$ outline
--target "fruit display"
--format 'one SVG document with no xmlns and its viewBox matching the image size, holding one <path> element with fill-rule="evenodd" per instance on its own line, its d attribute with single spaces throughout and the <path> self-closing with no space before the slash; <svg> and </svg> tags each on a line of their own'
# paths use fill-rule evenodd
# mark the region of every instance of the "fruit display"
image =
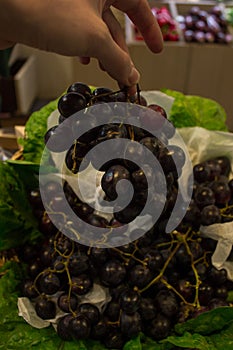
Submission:
<svg viewBox="0 0 233 350">
<path fill-rule="evenodd" d="M 173 18 L 168 8 L 164 6 L 160 8 L 154 7 L 151 10 L 153 14 L 157 20 L 161 30 L 163 37 L 164 41 L 179 41 L 179 34 L 177 28 L 177 23 Z M 135 28 L 134 26 L 135 35 L 135 39 L 138 40 L 143 40 L 143 38 L 140 33 L 136 26 Z"/>
<path fill-rule="evenodd" d="M 183 32 L 184 38 L 186 42 L 211 43 L 229 44 L 232 43 L 232 36 L 229 32 L 227 19 L 223 10 L 221 6 L 217 5 L 214 6 L 208 11 L 202 9 L 198 6 L 192 6 L 189 12 L 185 15 L 180 15 L 177 17 L 180 27 Z"/>
<path fill-rule="evenodd" d="M 17 217 L 24 227 L 22 232 L 16 225 L 9 228 L 16 233 L 9 242 L 12 248 L 6 250 L 7 242 L 11 235 L 8 230 L 0 248 L 6 248 L 1 258 L 6 262 L 0 272 L 1 315 L 6 312 L 0 332 L 6 349 L 15 348 L 18 342 L 22 348 L 78 350 L 123 349 L 147 350 L 206 349 L 207 343 L 211 350 L 221 350 L 224 341 L 224 347 L 231 346 L 233 325 L 233 284 L 225 269 L 218 269 L 213 265 L 212 258 L 218 242 L 201 234 L 202 227 L 233 222 L 233 183 L 230 157 L 224 156 L 208 157 L 192 166 L 194 184 L 190 202 L 175 228 L 167 233 L 167 225 L 176 202 L 187 156 L 181 146 L 171 144 L 175 131 L 172 124 L 164 130 L 167 119 L 167 112 L 159 104 L 149 104 L 139 91 L 134 97 L 129 97 L 126 90 L 113 91 L 104 87 L 92 88 L 80 82 L 71 85 L 63 95 L 49 107 L 50 114 L 56 109 L 58 121 L 43 134 L 44 150 L 42 176 L 46 166 L 56 166 L 54 154 L 58 157 L 63 155 L 64 165 L 72 179 L 76 179 L 91 166 L 102 172 L 100 184 L 106 202 L 110 203 L 126 193 L 125 180 L 130 181 L 134 189 L 132 200 L 124 209 L 114 212 L 110 220 L 79 197 L 68 177 L 60 183 L 48 177 L 43 183 L 29 181 L 30 171 L 38 173 L 38 169 L 33 162 L 0 163 L 0 172 L 2 180 L 8 179 L 8 190 L 14 199 L 11 203 L 6 195 L 3 199 L 17 211 Z M 161 193 L 153 193 L 157 183 L 162 184 L 159 171 L 153 172 L 145 154 L 140 153 L 141 164 L 138 155 L 142 150 L 135 145 L 140 144 L 158 160 L 166 182 L 167 191 L 162 212 L 155 224 L 146 232 L 138 235 L 138 227 L 130 231 L 130 242 L 123 244 L 99 245 L 95 235 L 84 244 L 63 232 L 52 218 L 59 217 L 59 221 L 72 232 L 80 233 L 83 227 L 73 226 L 63 211 L 63 193 L 75 215 L 95 228 L 109 228 L 108 236 L 117 227 L 122 237 L 126 234 L 125 227 L 140 215 L 147 200 L 156 202 L 159 207 Z M 111 150 L 115 157 L 98 167 L 99 152 L 89 159 L 89 152 L 107 141 L 127 140 L 124 157 L 120 156 L 119 143 Z M 144 128 L 130 123 L 123 113 L 125 104 L 129 106 L 131 111 L 141 110 Z M 80 113 L 89 129 L 80 136 L 81 120 L 73 114 Z M 103 112 L 110 122 L 97 124 L 96 119 L 101 118 Z M 19 231 L 22 236 L 22 243 L 16 242 Z M 24 223 L 22 206 L 27 218 Z M 154 128 L 162 131 L 155 135 Z M 19 186 L 23 177 L 25 185 Z M 18 300 L 19 308 L 19 318 L 16 304 Z M 18 190 L 23 194 L 17 199 Z M 33 213 L 31 218 L 28 202 Z M 28 198 L 27 208 L 23 202 Z M 33 231 L 31 226 L 39 228 Z M 232 252 L 228 259 L 232 261 Z M 84 230 L 86 238 L 89 233 Z M 2 231 L 6 229 L 2 223 Z M 99 112 L 93 115 L 95 109 Z"/>
</svg>

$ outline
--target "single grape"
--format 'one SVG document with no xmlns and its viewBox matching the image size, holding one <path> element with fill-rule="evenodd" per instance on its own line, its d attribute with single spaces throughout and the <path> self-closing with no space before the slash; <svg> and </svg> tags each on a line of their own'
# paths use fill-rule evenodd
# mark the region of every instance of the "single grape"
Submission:
<svg viewBox="0 0 233 350">
<path fill-rule="evenodd" d="M 178 303 L 175 295 L 172 291 L 162 290 L 156 295 L 155 302 L 156 306 L 164 315 L 170 319 L 176 316 L 178 312 L 179 308 L 179 304 Z"/>
<path fill-rule="evenodd" d="M 220 211 L 218 207 L 214 205 L 208 205 L 204 207 L 201 212 L 201 224 L 204 225 L 211 225 L 216 223 L 220 223 L 221 222 L 221 218 Z"/>
<path fill-rule="evenodd" d="M 209 303 L 212 298 L 213 294 L 214 291 L 212 286 L 205 282 L 199 286 L 198 293 L 198 295 L 199 301 L 201 305 L 208 306 Z"/>
<path fill-rule="evenodd" d="M 194 199 L 199 208 L 202 208 L 209 205 L 213 205 L 215 203 L 215 199 L 214 192 L 208 187 L 204 186 L 200 186 L 196 191 L 195 194 Z"/>
<path fill-rule="evenodd" d="M 158 251 L 160 250 L 154 249 L 150 249 L 144 256 L 144 260 L 151 271 L 156 272 L 160 271 L 164 263 L 164 260 L 162 254 Z"/>
<path fill-rule="evenodd" d="M 81 314 L 86 316 L 89 320 L 91 324 L 91 326 L 95 325 L 99 322 L 100 318 L 100 313 L 98 308 L 96 305 L 89 303 L 81 303 L 83 304 L 79 304 L 78 308 L 78 312 Z"/>
<path fill-rule="evenodd" d="M 106 319 L 102 317 L 99 321 L 98 323 L 93 326 L 92 325 L 91 332 L 91 336 L 90 334 L 91 339 L 98 340 L 104 340 L 106 337 L 108 333 L 108 326 L 107 321 Z"/>
<path fill-rule="evenodd" d="M 169 334 L 171 330 L 171 325 L 170 320 L 166 317 L 162 315 L 157 315 L 150 323 L 146 328 L 146 333 L 153 339 L 159 341 L 157 340 L 161 340 L 167 337 Z"/>
<path fill-rule="evenodd" d="M 203 183 L 209 180 L 211 170 L 208 164 L 204 162 L 205 163 L 200 163 L 194 166 L 193 171 L 194 180 L 198 182 L 199 183 Z"/>
<path fill-rule="evenodd" d="M 53 272 L 45 272 L 39 279 L 38 287 L 41 293 L 44 293 L 50 295 L 54 294 L 60 290 L 61 285 L 60 280 L 57 275 Z"/>
<path fill-rule="evenodd" d="M 140 303 L 139 311 L 138 311 L 140 314 L 143 322 L 144 321 L 149 321 L 155 318 L 157 314 L 157 312 L 156 308 L 154 304 L 154 300 L 150 298 L 141 298 Z"/>
<path fill-rule="evenodd" d="M 76 311 L 78 304 L 78 299 L 76 295 L 72 294 L 70 295 L 66 293 L 62 293 L 58 298 L 57 303 L 59 308 L 63 311 L 67 313 L 71 312 L 72 311 Z"/>
<path fill-rule="evenodd" d="M 73 254 L 72 254 L 69 259 L 69 263 L 68 265 L 69 271 L 72 276 L 77 276 L 88 271 L 90 264 L 88 256 L 84 253 L 81 253 L 77 252 Z"/>
<path fill-rule="evenodd" d="M 70 320 L 69 325 L 69 331 L 72 336 L 75 340 L 86 339 L 89 337 L 91 330 L 91 325 L 89 319 L 83 314 L 78 314 Z"/>
<path fill-rule="evenodd" d="M 105 286 L 110 287 L 114 287 L 122 283 L 124 280 L 126 276 L 126 270 L 124 266 L 120 261 L 116 260 L 108 260 L 104 265 L 101 270 L 101 274 L 100 277 L 101 281 Z"/>
<path fill-rule="evenodd" d="M 117 197 L 116 186 L 119 181 L 117 188 L 119 195 L 125 195 L 125 187 L 123 183 L 121 182 L 120 184 L 120 180 L 129 180 L 130 178 L 130 174 L 128 170 L 124 167 L 120 165 L 117 165 L 110 167 L 104 174 L 101 180 L 101 185 L 103 190 L 106 194 L 111 200 L 115 200 Z"/>
<path fill-rule="evenodd" d="M 220 166 L 221 170 L 221 174 L 226 176 L 228 177 L 231 170 L 231 163 L 229 158 L 225 156 L 222 156 L 215 158 L 216 163 Z"/>
<path fill-rule="evenodd" d="M 105 87 L 97 87 L 97 88 L 93 90 L 93 100 L 95 103 L 102 102 L 112 102 L 116 101 L 116 97 L 114 93 L 113 95 L 113 90 L 110 89 Z"/>
<path fill-rule="evenodd" d="M 231 197 L 231 191 L 227 183 L 226 183 L 222 181 L 214 181 L 212 185 L 211 183 L 211 188 L 214 193 L 215 197 L 215 201 L 216 205 L 223 206 L 224 206 L 230 201 Z"/>
<path fill-rule="evenodd" d="M 92 289 L 93 285 L 93 280 L 86 274 L 80 274 L 79 276 L 71 278 L 71 291 L 75 294 L 80 295 L 84 295 L 86 294 Z"/>
<path fill-rule="evenodd" d="M 119 320 L 120 312 L 121 311 L 120 306 L 118 301 L 111 300 L 106 306 L 104 310 L 104 315 L 109 321 L 113 322 L 117 322 Z"/>
<path fill-rule="evenodd" d="M 140 303 L 140 295 L 137 291 L 129 289 L 128 289 L 121 294 L 120 299 L 120 306 L 122 310 L 128 314 L 131 314 L 137 311 L 139 307 Z"/>
<path fill-rule="evenodd" d="M 74 92 L 69 92 L 60 97 L 60 98 L 58 102 L 58 108 L 59 112 L 63 117 L 67 118 L 77 112 L 83 109 L 87 106 L 87 102 L 85 97 L 82 94 Z"/>
<path fill-rule="evenodd" d="M 35 310 L 38 316 L 44 320 L 53 319 L 55 318 L 56 314 L 56 306 L 55 302 L 51 300 L 44 297 L 41 297 L 36 301 L 35 306 Z"/>
<path fill-rule="evenodd" d="M 76 82 L 74 83 L 68 87 L 67 91 L 68 93 L 71 92 L 79 93 L 84 96 L 88 104 L 89 100 L 90 101 L 92 93 L 91 94 L 91 90 L 89 86 L 81 82 Z"/>
<path fill-rule="evenodd" d="M 140 313 L 136 312 L 129 314 L 123 311 L 121 314 L 120 319 L 120 329 L 123 335 L 127 337 L 129 339 L 136 337 L 141 331 L 142 328 L 141 321 Z"/>
<path fill-rule="evenodd" d="M 227 273 L 225 269 L 223 269 L 217 270 L 213 265 L 208 273 L 208 279 L 212 285 L 216 287 L 216 286 L 220 286 L 224 284 L 227 280 Z"/>
<path fill-rule="evenodd" d="M 69 328 L 69 324 L 73 316 L 72 314 L 68 314 L 58 319 L 57 326 L 57 333 L 59 337 L 63 340 L 68 341 L 72 340 L 72 336 L 71 336 Z"/>
<path fill-rule="evenodd" d="M 36 298 L 38 295 L 38 293 L 36 289 L 35 288 L 34 281 L 30 280 L 26 280 L 23 285 L 23 289 L 22 292 L 24 296 L 30 299 Z"/>
<path fill-rule="evenodd" d="M 150 270 L 149 268 L 142 265 L 135 265 L 129 272 L 129 281 L 128 281 L 131 286 L 141 288 L 145 287 L 151 280 L 152 279 L 152 275 Z"/>
<path fill-rule="evenodd" d="M 207 180 L 211 181 L 215 180 L 216 177 L 220 176 L 222 172 L 220 164 L 217 163 L 215 159 L 209 159 L 211 160 L 207 160 L 206 162 L 208 165 L 210 169 L 210 172 L 209 179 Z"/>
</svg>

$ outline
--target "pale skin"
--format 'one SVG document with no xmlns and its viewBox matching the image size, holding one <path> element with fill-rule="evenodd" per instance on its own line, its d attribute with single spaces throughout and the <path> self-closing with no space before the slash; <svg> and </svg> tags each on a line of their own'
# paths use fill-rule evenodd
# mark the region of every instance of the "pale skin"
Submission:
<svg viewBox="0 0 233 350">
<path fill-rule="evenodd" d="M 67 56 L 75 56 L 79 57 L 81 63 L 88 64 L 91 58 L 96 58 L 99 62 L 100 67 L 105 71 L 122 86 L 134 86 L 139 82 L 140 76 L 131 59 L 125 41 L 124 34 L 120 25 L 111 10 L 111 7 L 115 7 L 128 15 L 132 21 L 140 30 L 149 49 L 155 53 L 159 53 L 163 47 L 163 41 L 160 29 L 156 20 L 152 14 L 148 4 L 147 0 L 44 0 L 1 0 L 0 23 L 0 49 L 4 49 L 13 45 L 19 43 L 43 50 L 48 51 Z"/>
</svg>

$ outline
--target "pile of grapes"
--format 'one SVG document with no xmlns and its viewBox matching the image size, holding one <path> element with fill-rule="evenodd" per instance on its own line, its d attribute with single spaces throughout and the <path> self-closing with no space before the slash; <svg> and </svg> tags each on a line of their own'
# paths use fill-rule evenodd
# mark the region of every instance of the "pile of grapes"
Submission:
<svg viewBox="0 0 233 350">
<path fill-rule="evenodd" d="M 232 35 L 229 33 L 227 20 L 225 15 L 221 6 L 217 5 L 212 7 L 209 11 L 202 10 L 199 6 L 192 6 L 188 14 L 184 16 L 178 16 L 177 20 L 179 21 L 180 27 L 184 34 L 184 38 L 187 42 L 210 43 L 215 43 L 228 44 L 232 43 Z"/>
<path fill-rule="evenodd" d="M 108 200 L 113 200 L 116 196 L 116 184 L 121 178 L 132 181 L 136 193 L 128 208 L 115 213 L 110 222 L 96 213 L 90 206 L 80 200 L 66 181 L 62 186 L 55 182 L 47 182 L 42 189 L 33 189 L 29 194 L 29 199 L 44 237 L 38 246 L 25 246 L 21 253 L 21 259 L 28 265 L 28 274 L 22 286 L 22 295 L 29 298 L 34 305 L 37 315 L 44 320 L 54 319 L 59 314 L 57 321 L 57 333 L 64 340 L 91 339 L 101 341 L 106 348 L 122 349 L 125 343 L 142 332 L 155 340 L 165 339 L 171 333 L 175 324 L 194 317 L 203 312 L 222 306 L 228 306 L 227 298 L 229 290 L 233 290 L 233 283 L 229 281 L 225 270 L 217 270 L 211 263 L 211 258 L 216 246 L 216 241 L 201 236 L 199 231 L 200 225 L 209 225 L 215 223 L 222 223 L 233 220 L 233 180 L 229 180 L 230 163 L 227 157 L 218 157 L 196 165 L 193 170 L 194 182 L 193 196 L 186 214 L 173 232 L 166 233 L 166 224 L 177 196 L 180 171 L 175 168 L 172 153 L 167 146 L 169 136 L 163 135 L 163 142 L 144 130 L 127 124 L 113 122 L 97 128 L 92 135 L 90 131 L 80 139 L 75 139 L 66 156 L 66 165 L 73 173 L 78 173 L 81 160 L 85 157 L 86 149 L 108 138 L 122 137 L 140 142 L 157 156 L 165 174 L 168 189 L 165 207 L 159 219 L 153 227 L 141 237 L 125 245 L 108 248 L 102 248 L 90 243 L 89 246 L 70 239 L 54 226 L 47 211 L 59 212 L 61 198 L 60 193 L 64 191 L 67 199 L 74 212 L 87 222 L 97 227 L 122 227 L 122 235 L 126 224 L 139 215 L 142 205 L 145 201 L 145 193 L 150 196 L 145 175 L 135 162 L 116 158 L 103 167 L 102 187 Z M 99 87 L 92 93 L 86 85 L 75 82 L 58 102 L 60 124 L 78 110 L 93 104 L 129 100 L 124 90 L 116 93 Z M 83 302 L 83 298 L 91 294 L 97 284 L 107 292 L 108 297 L 103 306 L 90 302 Z M 45 209 L 40 190 L 50 193 L 51 202 Z M 184 161 L 184 153 L 177 145 L 173 150 L 177 154 L 182 168 Z M 46 142 L 51 137 L 61 137 L 56 131 L 56 126 L 45 135 Z M 161 118 L 167 117 L 161 107 L 153 105 L 146 107 L 153 108 L 158 113 L 162 113 Z M 65 140 L 61 148 L 54 143 L 53 151 L 58 152 L 66 150 Z M 138 94 L 132 103 L 147 103 Z M 156 174 L 151 173 L 157 182 Z M 105 113 L 109 113 L 108 104 Z M 81 148 L 82 156 L 78 154 Z"/>
</svg>

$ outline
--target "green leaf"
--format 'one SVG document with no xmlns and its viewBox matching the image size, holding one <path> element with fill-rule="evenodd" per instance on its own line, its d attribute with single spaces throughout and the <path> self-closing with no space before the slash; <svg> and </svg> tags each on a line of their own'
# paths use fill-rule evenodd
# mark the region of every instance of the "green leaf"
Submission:
<svg viewBox="0 0 233 350">
<path fill-rule="evenodd" d="M 166 340 L 162 341 L 166 343 L 169 342 L 176 346 L 187 348 L 203 350 L 217 350 L 217 349 L 208 339 L 203 336 L 199 334 L 191 334 L 187 332 L 181 337 L 173 336 L 168 337 Z"/>
<path fill-rule="evenodd" d="M 169 119 L 173 124 L 176 128 L 199 126 L 210 130 L 214 130 L 227 131 L 226 120 L 227 117 L 224 108 L 218 103 L 214 100 L 198 96 L 185 95 L 180 92 L 167 89 L 161 90 L 168 95 L 174 97 L 175 99 L 170 112 Z"/>
<path fill-rule="evenodd" d="M 140 336 L 137 337 L 127 342 L 124 346 L 123 350 L 142 350 L 142 348 Z"/>
<path fill-rule="evenodd" d="M 203 335 L 207 335 L 217 331 L 219 331 L 229 324 L 233 319 L 233 307 L 221 307 L 204 313 L 193 319 L 191 319 L 184 323 L 178 324 L 175 327 L 175 331 L 179 334 L 183 334 L 185 331 L 198 333 Z"/>
<path fill-rule="evenodd" d="M 24 243 L 28 240 L 32 241 L 41 236 L 37 228 L 37 222 L 33 215 L 32 210 L 27 198 L 27 193 L 23 183 L 18 174 L 12 166 L 6 162 L 0 162 L 0 179 L 1 177 L 0 186 L 0 251 L 16 247 Z M 25 176 L 25 181 L 28 181 L 29 177 Z"/>
<path fill-rule="evenodd" d="M 23 147 L 23 155 L 25 160 L 36 164 L 40 164 L 43 151 L 45 147 L 44 140 L 44 136 L 47 130 L 47 120 L 49 116 L 57 107 L 57 100 L 54 100 L 42 108 L 38 111 L 34 112 L 29 118 L 26 124 L 25 129 L 25 133 L 26 135 L 24 139 L 18 139 L 19 144 Z M 45 165 L 49 158 L 49 152 L 45 152 L 43 161 L 42 161 Z"/>
</svg>

